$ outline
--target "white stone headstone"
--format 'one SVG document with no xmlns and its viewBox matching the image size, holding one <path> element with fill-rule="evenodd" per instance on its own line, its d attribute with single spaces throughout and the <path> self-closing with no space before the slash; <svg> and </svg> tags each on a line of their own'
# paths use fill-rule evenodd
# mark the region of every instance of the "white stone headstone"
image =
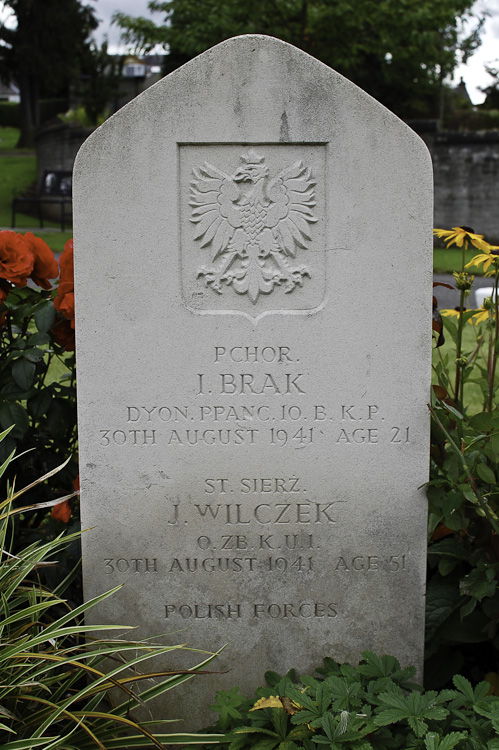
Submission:
<svg viewBox="0 0 499 750">
<path fill-rule="evenodd" d="M 430 158 L 424 144 L 405 124 L 345 78 L 303 52 L 274 38 L 246 35 L 226 41 L 185 65 L 132 101 L 95 132 L 82 147 L 75 166 L 74 199 L 79 424 L 82 522 L 85 593 L 90 598 L 122 582 L 123 589 L 96 609 L 92 621 L 139 625 L 135 638 L 168 633 L 171 641 L 210 651 L 229 645 L 211 667 L 229 673 L 190 680 L 182 693 L 172 693 L 158 714 L 187 718 L 186 728 L 206 724 L 216 689 L 238 684 L 247 693 L 262 682 L 265 669 L 311 671 L 326 655 L 351 662 L 365 649 L 394 654 L 405 664 L 421 666 L 423 646 L 426 516 L 424 485 L 428 472 L 432 207 Z"/>
</svg>

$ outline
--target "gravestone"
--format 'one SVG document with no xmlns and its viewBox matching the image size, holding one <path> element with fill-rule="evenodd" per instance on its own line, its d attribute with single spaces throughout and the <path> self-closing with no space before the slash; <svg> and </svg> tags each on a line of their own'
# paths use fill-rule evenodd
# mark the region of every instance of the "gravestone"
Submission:
<svg viewBox="0 0 499 750">
<path fill-rule="evenodd" d="M 88 599 L 120 583 L 124 588 L 93 611 L 91 621 L 136 624 L 135 638 L 167 633 L 167 641 L 209 651 L 228 645 L 211 667 L 227 673 L 193 679 L 158 708 L 159 715 L 186 717 L 186 729 L 205 724 L 216 689 L 238 684 L 246 694 L 262 682 L 265 669 L 310 671 L 327 655 L 353 662 L 364 648 L 396 655 L 405 664 L 422 662 L 426 520 L 424 485 L 428 471 L 431 271 L 431 163 L 424 144 L 404 123 L 343 77 L 301 51 L 272 37 L 242 36 L 216 46 L 159 82 L 117 113 L 87 140 L 77 158 L 74 180 L 78 386 L 82 522 L 85 595 Z M 186 654 L 184 665 L 195 663 L 195 655 Z"/>
</svg>

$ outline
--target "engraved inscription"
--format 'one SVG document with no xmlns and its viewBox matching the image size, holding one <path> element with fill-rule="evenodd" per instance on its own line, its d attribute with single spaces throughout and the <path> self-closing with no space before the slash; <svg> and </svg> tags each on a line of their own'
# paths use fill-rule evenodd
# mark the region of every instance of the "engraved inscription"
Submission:
<svg viewBox="0 0 499 750">
<path fill-rule="evenodd" d="M 273 451 L 304 449 L 327 442 L 335 450 L 357 450 L 362 446 L 371 452 L 380 451 L 380 446 L 391 445 L 393 450 L 404 450 L 412 441 L 412 428 L 392 416 L 371 397 L 367 403 L 341 400 L 337 403 L 309 403 L 305 398 L 312 388 L 310 371 L 306 367 L 304 358 L 298 347 L 265 343 L 257 345 L 246 342 L 232 345 L 220 342 L 211 349 L 206 373 L 198 367 L 187 385 L 188 391 L 169 402 L 131 403 L 124 408 L 123 423 L 115 425 L 103 425 L 99 432 L 100 447 L 110 449 L 116 447 L 135 450 L 143 449 L 160 451 L 164 448 L 180 449 L 197 447 L 215 450 L 220 446 L 238 447 L 267 446 Z"/>
<path fill-rule="evenodd" d="M 306 265 L 290 265 L 289 258 L 294 259 L 298 250 L 309 248 L 312 238 L 311 227 L 317 220 L 313 210 L 315 206 L 315 184 L 310 169 L 298 160 L 271 178 L 264 156 L 251 149 L 241 156 L 242 165 L 230 176 L 208 162 L 192 170 L 195 178 L 191 182 L 191 222 L 197 225 L 195 237 L 202 247 L 210 247 L 213 265 L 200 267 L 196 276 L 204 278 L 205 285 L 221 296 L 227 286 L 240 295 L 246 295 L 254 305 L 262 294 L 271 294 L 275 287 L 283 285 L 285 292 L 290 293 L 303 285 L 305 277 L 311 277 Z"/>
<path fill-rule="evenodd" d="M 274 603 L 266 604 L 258 602 L 248 605 L 225 603 L 227 604 L 174 604 L 168 603 L 164 605 L 164 618 L 169 619 L 176 616 L 185 619 L 240 619 L 245 615 L 253 619 L 313 618 L 334 618 L 338 616 L 338 605 L 334 603 L 308 602 L 292 603 Z"/>
</svg>

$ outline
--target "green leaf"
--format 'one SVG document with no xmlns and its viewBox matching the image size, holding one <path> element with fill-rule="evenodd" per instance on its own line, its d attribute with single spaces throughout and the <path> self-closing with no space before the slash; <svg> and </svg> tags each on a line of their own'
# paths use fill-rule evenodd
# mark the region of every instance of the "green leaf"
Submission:
<svg viewBox="0 0 499 750">
<path fill-rule="evenodd" d="M 34 417 L 38 419 L 44 415 L 49 409 L 52 399 L 52 393 L 47 387 L 37 393 L 35 396 L 28 400 L 27 405 L 29 413 Z"/>
<path fill-rule="evenodd" d="M 453 750 L 459 742 L 467 737 L 467 733 L 461 732 L 453 732 L 444 736 L 441 736 L 435 732 L 428 732 L 424 739 L 426 750 Z"/>
<path fill-rule="evenodd" d="M 0 424 L 3 429 L 5 429 L 13 425 L 13 428 L 10 434 L 13 439 L 22 439 L 26 433 L 29 427 L 29 418 L 26 409 L 20 404 L 14 402 L 10 403 L 5 402 L 0 405 Z"/>
<path fill-rule="evenodd" d="M 457 327 L 450 319 L 447 315 L 442 315 L 442 322 L 444 327 L 451 336 L 456 342 L 458 333 Z"/>
<path fill-rule="evenodd" d="M 445 402 L 441 402 L 441 405 L 455 416 L 457 419 L 462 420 L 464 419 L 463 414 L 460 412 L 455 408 L 449 404 Z"/>
<path fill-rule="evenodd" d="M 460 616 L 462 620 L 469 615 L 475 610 L 477 602 L 477 598 L 471 597 L 467 603 L 463 605 L 460 609 Z"/>
<path fill-rule="evenodd" d="M 41 748 L 48 747 L 51 742 L 60 738 L 56 737 L 45 737 L 40 739 L 36 739 L 32 738 L 27 740 L 15 740 L 11 742 L 6 743 L 1 746 L 1 750 L 31 750 L 31 748 L 39 747 Z"/>
<path fill-rule="evenodd" d="M 469 423 L 471 427 L 479 432 L 488 432 L 492 427 L 492 415 L 487 412 L 481 412 L 470 417 Z"/>
<path fill-rule="evenodd" d="M 22 357 L 26 359 L 31 362 L 38 362 L 42 360 L 45 354 L 44 350 L 35 347 L 24 350 Z"/>
<path fill-rule="evenodd" d="M 271 708 L 272 721 L 273 725 L 277 733 L 281 739 L 285 739 L 287 734 L 288 720 L 288 714 L 281 708 Z"/>
<path fill-rule="evenodd" d="M 456 568 L 459 563 L 458 560 L 447 558 L 443 558 L 439 560 L 438 566 L 438 570 L 441 576 L 445 576 L 449 574 Z"/>
<path fill-rule="evenodd" d="M 15 361 L 12 367 L 12 375 L 14 380 L 19 386 L 25 390 L 27 390 L 33 385 L 36 368 L 35 364 L 23 358 L 20 358 Z"/>
<path fill-rule="evenodd" d="M 38 346 L 42 346 L 50 342 L 50 336 L 46 333 L 37 332 L 28 337 L 28 345 L 34 347 Z"/>
<path fill-rule="evenodd" d="M 70 405 L 66 400 L 59 398 L 52 399 L 52 401 L 47 414 L 47 420 L 46 425 L 48 430 L 53 437 L 60 439 L 64 438 L 67 433 L 74 418 L 73 415 L 73 411 Z"/>
<path fill-rule="evenodd" d="M 457 582 L 453 580 L 447 581 L 439 576 L 434 576 L 429 582 L 427 590 L 426 609 L 426 637 L 428 641 L 432 638 L 438 628 L 461 604 L 461 596 Z"/>
<path fill-rule="evenodd" d="M 476 467 L 476 471 L 479 477 L 484 481 L 490 484 L 496 484 L 496 478 L 494 473 L 492 469 L 487 465 L 482 463 L 478 463 Z"/>
<path fill-rule="evenodd" d="M 470 681 L 461 675 L 455 675 L 453 678 L 453 683 L 458 690 L 465 696 L 471 704 L 475 699 L 474 691 Z"/>
<path fill-rule="evenodd" d="M 37 328 L 40 333 L 48 333 L 52 326 L 55 320 L 56 314 L 52 301 L 46 300 L 39 305 L 37 307 L 34 314 L 35 321 Z"/>
<path fill-rule="evenodd" d="M 434 555 L 450 557 L 460 560 L 467 560 L 468 556 L 462 544 L 453 537 L 448 537 L 429 545 L 428 555 Z"/>
</svg>

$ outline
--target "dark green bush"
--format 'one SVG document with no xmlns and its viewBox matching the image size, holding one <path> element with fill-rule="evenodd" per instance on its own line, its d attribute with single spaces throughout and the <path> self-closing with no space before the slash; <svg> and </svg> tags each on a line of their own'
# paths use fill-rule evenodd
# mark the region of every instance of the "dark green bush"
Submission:
<svg viewBox="0 0 499 750">
<path fill-rule="evenodd" d="M 20 123 L 20 106 L 18 103 L 6 102 L 0 102 L 0 127 L 19 127 Z"/>
<path fill-rule="evenodd" d="M 499 750 L 499 699 L 489 695 L 490 684 L 484 681 L 474 688 L 467 679 L 459 675 L 454 677 L 453 688 L 442 692 L 424 691 L 412 682 L 413 668 L 402 669 L 397 659 L 391 656 L 380 657 L 366 650 L 359 666 L 341 665 L 330 658 L 324 659 L 324 667 L 317 669 L 317 676 L 297 676 L 293 670 L 283 678 L 271 671 L 266 674 L 268 687 L 257 689 L 255 697 L 249 700 L 240 695 L 237 688 L 217 692 L 216 703 L 210 707 L 220 715 L 212 730 L 226 732 L 225 740 L 230 750 L 317 750 L 318 746 L 325 746 L 331 750 L 483 750 Z"/>
</svg>

